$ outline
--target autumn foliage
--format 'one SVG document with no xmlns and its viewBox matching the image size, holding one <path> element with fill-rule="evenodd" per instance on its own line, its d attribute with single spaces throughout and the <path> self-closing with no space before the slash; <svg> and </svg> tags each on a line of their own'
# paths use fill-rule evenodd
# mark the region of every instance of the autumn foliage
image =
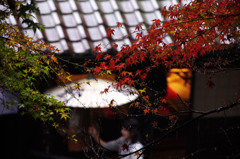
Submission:
<svg viewBox="0 0 240 159">
<path fill-rule="evenodd" d="M 41 40 L 37 40 L 26 35 L 21 27 L 13 26 L 6 22 L 6 20 L 10 15 L 14 15 L 17 21 L 21 18 L 34 30 L 39 29 L 42 27 L 30 20 L 31 15 L 30 13 L 37 10 L 33 4 L 23 5 L 23 2 L 10 3 L 6 1 L 2 1 L 0 4 L 8 7 L 1 9 L 0 20 L 0 91 L 11 93 L 16 96 L 19 100 L 11 103 L 7 103 L 5 107 L 11 107 L 13 103 L 18 103 L 19 111 L 23 114 L 29 114 L 35 118 L 45 122 L 51 123 L 54 127 L 58 127 L 58 121 L 62 119 L 67 119 L 70 115 L 70 109 L 65 107 L 65 103 L 48 96 L 38 90 L 37 86 L 38 81 L 45 82 L 48 77 L 57 77 L 61 83 L 64 81 L 70 80 L 70 74 L 64 71 L 62 67 L 59 65 L 58 60 L 54 53 L 58 52 L 57 48 L 48 44 Z M 4 98 L 0 98 L 1 103 L 4 103 Z"/>
<path fill-rule="evenodd" d="M 136 87 L 139 91 L 140 98 L 130 105 L 142 109 L 144 115 L 151 114 L 159 115 L 162 106 L 166 104 L 164 97 L 163 88 L 156 82 L 157 78 L 153 79 L 154 74 L 158 74 L 158 71 L 164 72 L 173 67 L 184 67 L 196 70 L 202 66 L 197 65 L 196 61 L 207 55 L 219 56 L 226 50 L 239 47 L 239 38 L 240 32 L 239 28 L 240 18 L 240 5 L 238 0 L 207 0 L 205 1 L 194 1 L 184 6 L 175 5 L 163 9 L 162 14 L 165 20 L 154 19 L 152 24 L 149 28 L 145 29 L 141 24 L 137 25 L 134 32 L 136 36 L 135 40 L 131 45 L 125 44 L 120 47 L 116 44 L 112 44 L 115 49 L 121 49 L 115 54 L 104 54 L 102 50 L 103 44 L 97 45 L 94 50 L 96 58 L 96 61 L 93 67 L 86 62 L 81 67 L 88 73 L 104 75 L 114 74 L 118 75 L 116 79 L 117 81 L 116 87 L 119 89 L 125 84 Z M 2 49 L 10 54 L 1 55 L 4 63 L 4 69 L 10 68 L 4 72 L 10 72 L 19 71 L 18 76 L 30 76 L 35 80 L 36 77 L 45 73 L 47 75 L 51 72 L 55 73 L 59 80 L 70 80 L 70 75 L 62 70 L 54 54 L 59 50 L 44 43 L 40 40 L 36 41 L 24 35 L 17 27 L 12 27 L 4 21 L 11 14 L 19 21 L 20 16 L 25 22 L 29 22 L 29 26 L 34 30 L 42 28 L 30 20 L 31 14 L 22 11 L 27 9 L 32 12 L 37 11 L 33 4 L 25 6 L 20 3 L 15 3 L 13 7 L 5 0 L 1 4 L 11 7 L 10 10 L 2 11 L 1 20 L 1 41 L 3 46 Z M 204 63 L 204 66 L 216 65 L 220 67 L 235 62 L 228 59 L 223 59 Z M 107 33 L 108 37 L 113 37 L 115 32 L 114 28 L 108 28 Z M 34 65 L 30 62 L 26 64 L 26 59 L 22 62 L 23 56 L 33 60 L 38 65 Z M 117 22 L 117 27 L 124 27 L 124 24 Z M 210 80 L 208 84 L 210 88 L 214 85 Z M 35 69 L 27 67 L 31 66 L 36 66 Z M 103 92 L 107 93 L 108 89 L 107 87 Z M 13 65 L 12 61 L 16 61 Z M 27 68 L 22 70 L 25 66 Z M 4 58 L 7 58 L 7 62 Z"/>
<path fill-rule="evenodd" d="M 116 88 L 120 89 L 123 84 L 127 84 L 131 86 L 140 86 L 140 93 L 144 102 L 144 114 L 148 114 L 151 107 L 151 102 L 147 104 L 148 95 L 143 92 L 142 90 L 148 87 L 148 74 L 153 70 L 159 68 L 165 68 L 166 70 L 175 67 L 185 67 L 193 70 L 200 69 L 195 63 L 195 61 L 207 55 L 221 56 L 221 51 L 227 50 L 239 45 L 239 38 L 240 32 L 239 28 L 240 18 L 240 4 L 238 0 L 226 0 L 222 1 L 218 0 L 208 0 L 206 1 L 194 1 L 184 6 L 175 5 L 168 8 L 165 7 L 161 14 L 165 17 L 165 20 L 155 19 L 151 27 L 147 28 L 148 34 L 144 36 L 143 32 L 145 31 L 141 25 L 137 25 L 135 29 L 136 35 L 136 40 L 131 45 L 124 44 L 119 52 L 113 56 L 101 54 L 101 45 L 99 45 L 95 48 L 96 58 L 101 63 L 93 69 L 96 74 L 103 73 L 110 71 L 119 75 L 117 79 L 118 83 Z M 218 65 L 222 66 L 229 62 L 224 59 L 221 61 L 212 61 L 211 64 L 213 65 L 218 62 Z M 109 28 L 107 32 L 108 36 L 114 36 L 114 29 Z M 117 27 L 123 27 L 123 24 L 118 22 Z M 209 66 L 209 62 L 205 64 Z"/>
<path fill-rule="evenodd" d="M 125 44 L 120 47 L 115 43 L 113 47 L 120 50 L 115 54 L 103 53 L 102 48 L 104 45 L 100 44 L 95 47 L 94 51 L 96 59 L 90 64 L 86 61 L 83 65 L 74 63 L 74 65 L 81 66 L 86 73 L 91 73 L 106 76 L 112 74 L 116 74 L 116 88 L 121 89 L 125 84 L 138 88 L 139 98 L 129 105 L 140 110 L 143 116 L 153 115 L 163 117 L 169 120 L 174 121 L 179 112 L 175 112 L 169 108 L 166 107 L 167 103 L 165 96 L 164 87 L 159 86 L 158 80 L 155 76 L 160 72 L 160 76 L 171 68 L 188 68 L 192 70 L 202 69 L 202 65 L 198 65 L 196 61 L 203 59 L 209 55 L 216 57 L 213 61 L 204 61 L 204 67 L 220 67 L 228 65 L 238 59 L 216 58 L 221 56 L 226 50 L 235 49 L 235 53 L 239 53 L 240 31 L 240 5 L 239 0 L 209 0 L 197 1 L 197 0 L 183 6 L 175 5 L 163 9 L 162 14 L 165 20 L 154 19 L 152 25 L 146 29 L 140 24 L 135 27 L 136 38 L 131 45 Z M 64 71 L 58 61 L 61 57 L 56 57 L 57 49 L 45 43 L 41 40 L 34 41 L 34 39 L 24 35 L 20 28 L 11 26 L 4 20 L 10 15 L 14 15 L 18 22 L 20 17 L 24 19 L 35 30 L 40 28 L 28 18 L 32 16 L 27 13 L 36 9 L 33 5 L 27 6 L 29 12 L 25 12 L 26 7 L 21 2 L 17 2 L 12 6 L 5 0 L 0 3 L 11 8 L 1 12 L 0 17 L 0 75 L 0 83 L 1 91 L 5 91 L 15 93 L 20 99 L 19 107 L 29 113 L 45 122 L 51 122 L 55 127 L 59 127 L 59 123 L 55 122 L 54 118 L 61 119 L 68 119 L 70 114 L 70 109 L 65 107 L 65 103 L 58 101 L 52 97 L 48 97 L 36 89 L 36 82 L 41 77 L 40 81 L 44 81 L 48 77 L 54 77 L 60 80 L 64 86 L 64 81 L 70 81 L 70 74 Z M 107 28 L 107 35 L 109 38 L 114 36 L 115 30 L 112 28 Z M 154 121 L 150 124 L 156 129 L 159 125 L 158 121 Z M 77 82 L 73 89 L 78 91 L 81 87 Z M 213 87 L 214 85 L 209 77 L 208 87 Z M 122 150 L 128 150 L 128 145 L 122 145 Z M 107 94 L 109 87 L 104 89 L 101 93 Z M 117 22 L 117 27 L 124 27 L 124 24 Z M 109 107 L 112 108 L 114 100 L 109 103 Z M 108 114 L 113 114 L 108 109 Z M 135 156 L 140 156 L 137 151 Z"/>
</svg>

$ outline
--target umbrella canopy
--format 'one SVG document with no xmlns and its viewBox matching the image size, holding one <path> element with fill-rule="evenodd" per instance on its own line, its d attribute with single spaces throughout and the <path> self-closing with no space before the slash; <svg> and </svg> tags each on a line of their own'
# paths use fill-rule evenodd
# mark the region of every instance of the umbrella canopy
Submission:
<svg viewBox="0 0 240 159">
<path fill-rule="evenodd" d="M 15 96 L 9 92 L 3 91 L 2 91 L 0 87 L 0 117 L 1 115 L 12 114 L 17 114 L 18 112 L 18 101 L 19 99 Z M 9 103 L 13 103 L 12 104 L 9 108 L 7 105 L 8 101 Z"/>
<path fill-rule="evenodd" d="M 48 90 L 45 93 L 51 96 L 53 96 L 57 99 L 65 102 L 67 106 L 79 108 L 101 108 L 108 107 L 111 102 L 111 106 L 118 106 L 126 104 L 134 100 L 139 96 L 138 91 L 134 88 L 130 86 L 124 84 L 120 90 L 116 89 L 116 82 L 99 78 L 86 78 L 78 81 L 76 82 L 80 84 L 80 89 L 74 89 L 75 83 L 72 83 L 68 84 L 64 87 L 59 86 Z M 105 94 L 104 90 L 107 89 L 108 87 L 108 90 Z"/>
</svg>

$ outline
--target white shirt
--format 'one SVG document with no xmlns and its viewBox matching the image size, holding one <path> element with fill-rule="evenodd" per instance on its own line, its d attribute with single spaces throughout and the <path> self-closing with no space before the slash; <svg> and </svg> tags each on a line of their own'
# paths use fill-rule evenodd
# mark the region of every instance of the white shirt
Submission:
<svg viewBox="0 0 240 159">
<path fill-rule="evenodd" d="M 123 137 L 121 137 L 117 139 L 112 141 L 106 142 L 104 145 L 105 148 L 112 151 L 119 151 L 117 152 L 121 155 L 125 155 L 136 151 L 142 148 L 144 146 L 139 142 L 135 142 L 137 143 L 131 144 L 131 143 L 126 141 Z M 134 153 L 125 157 L 121 158 L 124 159 L 138 159 L 138 155 L 141 154 L 142 151 L 137 152 L 139 153 Z M 143 159 L 143 155 L 142 154 L 139 158 L 139 159 Z"/>
</svg>

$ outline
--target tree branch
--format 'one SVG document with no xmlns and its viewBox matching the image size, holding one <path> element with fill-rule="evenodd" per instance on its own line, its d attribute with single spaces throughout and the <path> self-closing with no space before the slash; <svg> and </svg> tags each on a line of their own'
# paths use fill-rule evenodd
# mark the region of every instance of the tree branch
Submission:
<svg viewBox="0 0 240 159">
<path fill-rule="evenodd" d="M 230 109 L 230 108 L 234 108 L 235 107 L 240 106 L 240 97 L 237 101 L 228 105 L 222 106 L 212 110 L 205 112 L 198 116 L 178 126 L 169 131 L 162 136 L 154 140 L 147 144 L 142 148 L 138 150 L 125 155 L 120 155 L 118 156 L 123 157 L 133 154 L 142 150 L 143 152 L 141 153 L 144 153 L 145 149 L 149 148 L 150 147 L 155 144 L 156 144 L 164 138 L 168 136 L 182 128 L 199 119 L 211 114 L 219 112 Z"/>
</svg>

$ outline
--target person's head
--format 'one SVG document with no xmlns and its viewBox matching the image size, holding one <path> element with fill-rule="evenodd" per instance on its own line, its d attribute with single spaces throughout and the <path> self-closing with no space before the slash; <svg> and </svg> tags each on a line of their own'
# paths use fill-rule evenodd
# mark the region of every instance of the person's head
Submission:
<svg viewBox="0 0 240 159">
<path fill-rule="evenodd" d="M 125 139 L 130 141 L 131 143 L 135 143 L 139 141 L 140 137 L 139 128 L 139 124 L 138 120 L 132 117 L 129 117 L 125 119 L 122 124 L 122 128 L 121 131 L 122 135 Z"/>
</svg>

